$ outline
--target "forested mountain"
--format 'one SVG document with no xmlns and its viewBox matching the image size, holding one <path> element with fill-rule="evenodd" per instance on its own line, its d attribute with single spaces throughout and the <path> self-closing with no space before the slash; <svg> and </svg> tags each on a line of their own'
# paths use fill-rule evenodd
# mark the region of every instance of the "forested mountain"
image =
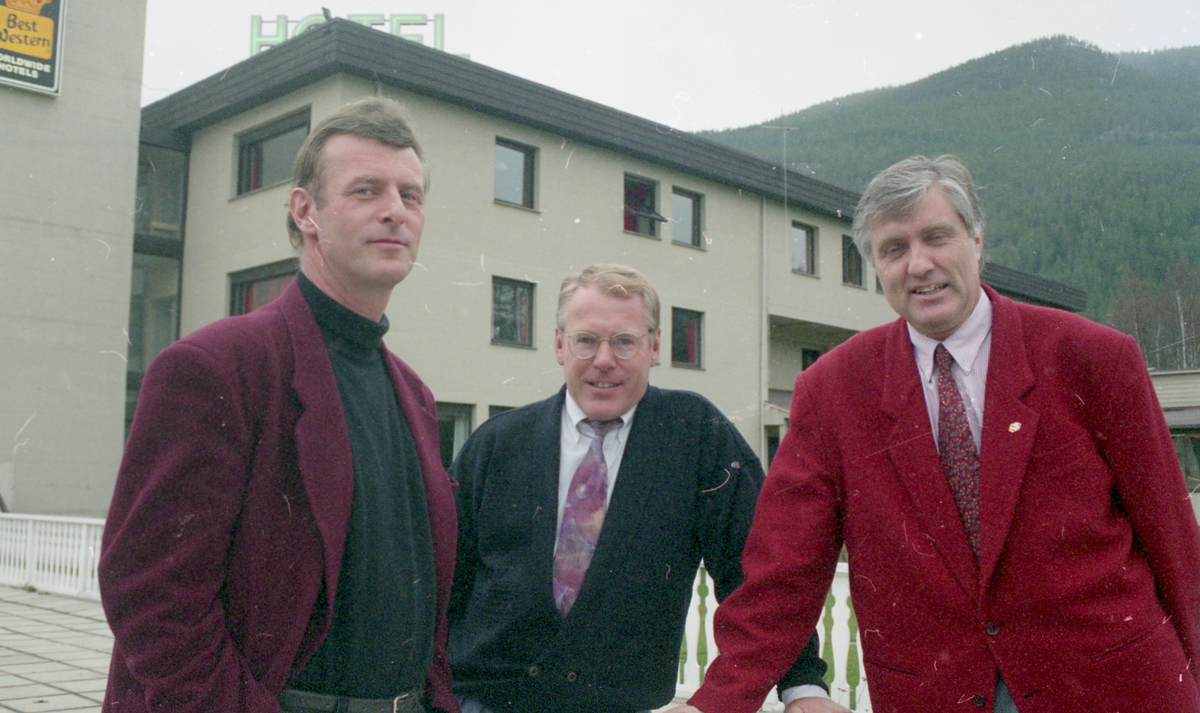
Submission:
<svg viewBox="0 0 1200 713">
<path fill-rule="evenodd" d="M 966 161 L 977 181 L 988 220 L 984 238 L 991 260 L 1087 290 L 1089 317 L 1116 324 L 1126 320 L 1133 295 L 1121 291 L 1163 289 L 1169 269 L 1196 277 L 1200 258 L 1200 46 L 1147 53 L 1112 54 L 1071 37 L 1057 36 L 1003 50 L 908 85 L 852 95 L 754 126 L 701 135 L 774 161 L 783 161 L 785 126 L 787 163 L 791 168 L 860 192 L 875 172 L 908 155 L 954 153 Z M 1186 321 L 1182 296 L 1175 322 Z M 1188 326 L 1175 339 L 1189 339 Z"/>
</svg>

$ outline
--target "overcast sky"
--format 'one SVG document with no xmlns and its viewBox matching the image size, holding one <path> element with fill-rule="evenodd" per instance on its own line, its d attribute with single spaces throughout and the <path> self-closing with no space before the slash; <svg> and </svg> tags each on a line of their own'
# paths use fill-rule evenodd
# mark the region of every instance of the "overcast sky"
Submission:
<svg viewBox="0 0 1200 713">
<path fill-rule="evenodd" d="M 485 65 L 684 130 L 720 129 L 762 122 L 827 100 L 879 87 L 904 84 L 1013 45 L 1054 34 L 1069 34 L 1110 51 L 1136 51 L 1200 45 L 1200 2 L 1193 0 L 615 0 L 574 3 L 551 0 L 214 0 L 195 5 L 169 0 L 148 0 L 143 103 L 150 103 L 249 57 L 253 14 L 270 21 L 283 14 L 293 23 L 326 7 L 338 17 L 360 14 L 444 16 L 444 48 Z M 432 27 L 407 29 L 433 44 Z"/>
</svg>

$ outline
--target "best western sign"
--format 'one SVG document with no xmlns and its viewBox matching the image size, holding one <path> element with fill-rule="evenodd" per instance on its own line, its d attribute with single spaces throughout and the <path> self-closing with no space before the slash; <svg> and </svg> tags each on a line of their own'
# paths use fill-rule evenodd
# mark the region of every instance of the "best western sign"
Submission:
<svg viewBox="0 0 1200 713">
<path fill-rule="evenodd" d="M 0 8 L 0 84 L 7 84 L 46 93 L 57 94 L 59 89 L 63 7 L 66 0 L 4 0 L 4 6 Z"/>
<path fill-rule="evenodd" d="M 379 28 L 401 38 L 425 44 L 428 37 L 433 48 L 444 50 L 444 14 L 436 14 L 431 16 L 411 14 L 352 14 L 347 16 L 349 21 Z M 326 21 L 324 14 L 312 14 L 298 20 L 291 20 L 285 15 L 277 15 L 273 22 L 257 15 L 251 17 L 251 40 L 250 52 L 251 57 L 303 32 L 313 26 Z"/>
</svg>

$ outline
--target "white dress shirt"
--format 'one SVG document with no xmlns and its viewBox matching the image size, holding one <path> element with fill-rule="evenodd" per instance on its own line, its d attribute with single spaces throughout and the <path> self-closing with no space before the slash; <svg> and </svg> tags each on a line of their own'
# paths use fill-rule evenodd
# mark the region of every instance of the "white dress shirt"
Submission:
<svg viewBox="0 0 1200 713">
<path fill-rule="evenodd" d="M 951 335 L 941 342 L 919 333 L 909 324 L 908 328 L 916 362 L 920 375 L 935 444 L 938 437 L 939 402 L 934 353 L 938 343 L 944 344 L 953 359 L 951 374 L 963 399 L 969 425 L 977 450 L 981 449 L 982 420 L 984 412 L 985 387 L 990 354 L 992 319 L 992 304 L 982 291 L 978 302 L 963 324 Z"/>
</svg>

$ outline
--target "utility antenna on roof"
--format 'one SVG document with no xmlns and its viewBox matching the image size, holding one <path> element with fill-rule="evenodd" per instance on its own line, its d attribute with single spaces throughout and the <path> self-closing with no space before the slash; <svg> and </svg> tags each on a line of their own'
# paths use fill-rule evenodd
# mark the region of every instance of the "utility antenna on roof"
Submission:
<svg viewBox="0 0 1200 713">
<path fill-rule="evenodd" d="M 331 21 L 333 18 L 330 10 L 326 7 L 322 7 L 323 14 L 326 21 Z"/>
</svg>

